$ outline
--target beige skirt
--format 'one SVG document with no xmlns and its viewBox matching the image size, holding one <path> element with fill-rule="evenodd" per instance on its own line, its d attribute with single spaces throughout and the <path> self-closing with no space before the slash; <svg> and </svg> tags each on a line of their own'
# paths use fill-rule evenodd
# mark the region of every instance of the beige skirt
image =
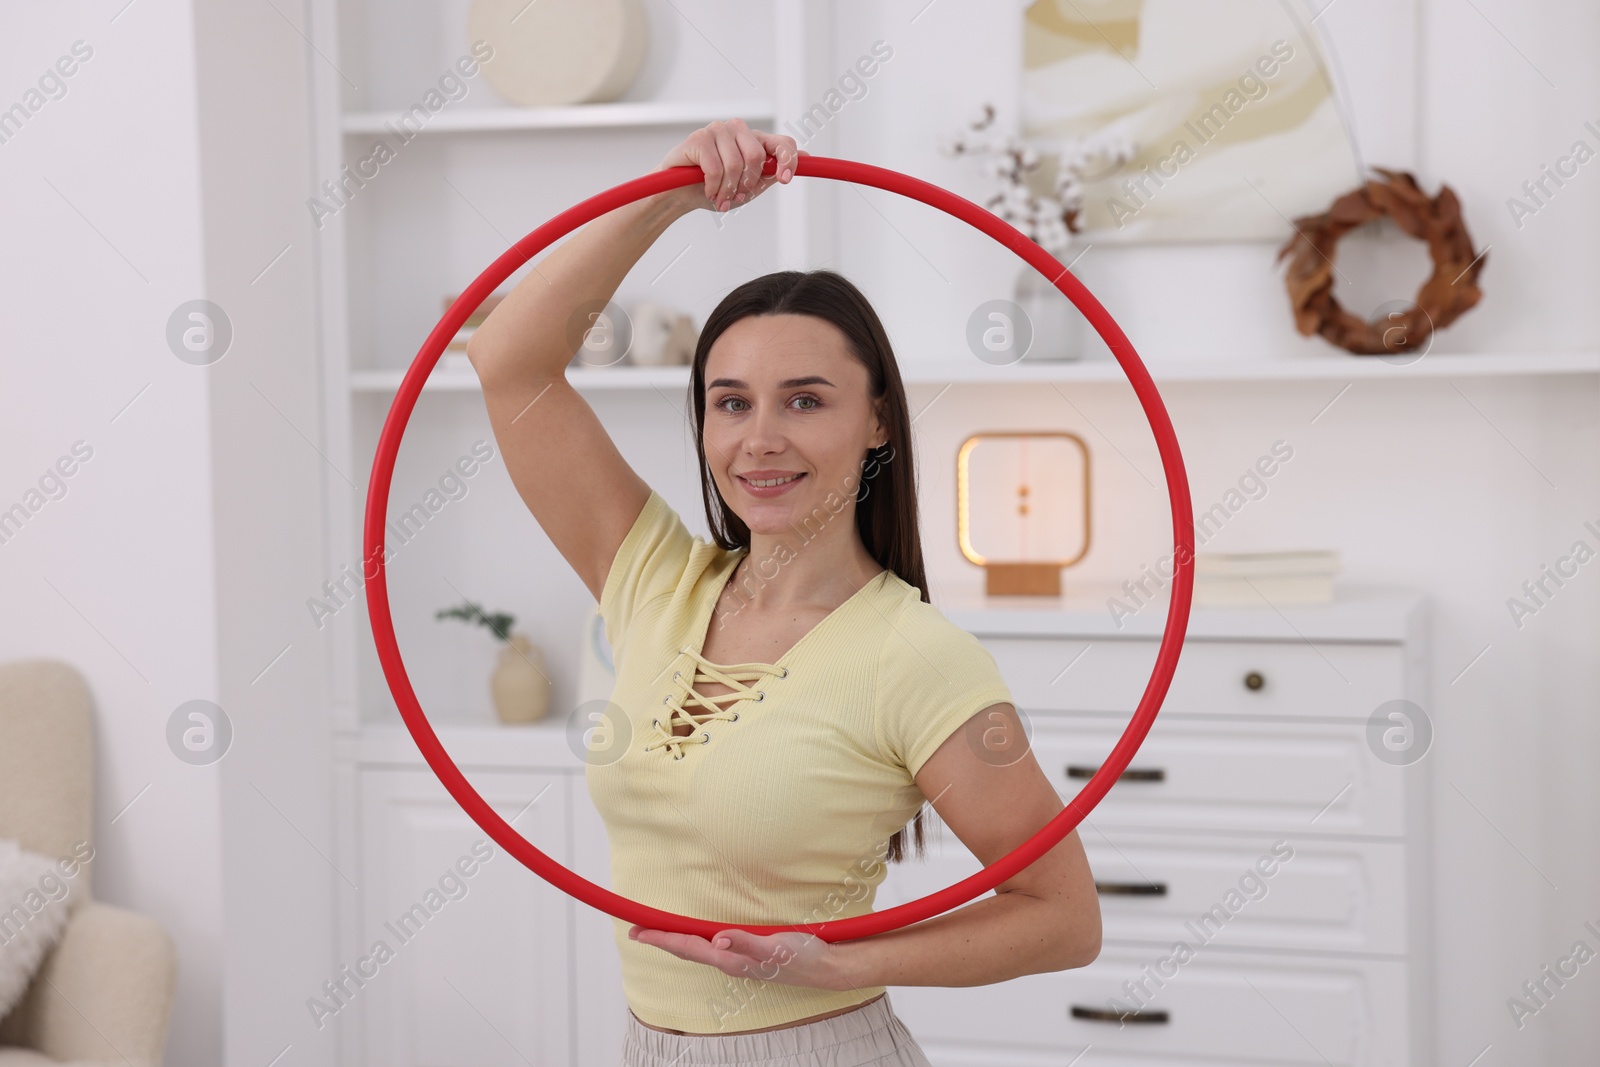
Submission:
<svg viewBox="0 0 1600 1067">
<path fill-rule="evenodd" d="M 890 1004 L 888 993 L 851 1011 L 802 1025 L 750 1034 L 679 1035 L 650 1029 L 628 1011 L 621 1067 L 698 1067 L 702 1065 L 778 1065 L 794 1067 L 933 1067 Z"/>
</svg>

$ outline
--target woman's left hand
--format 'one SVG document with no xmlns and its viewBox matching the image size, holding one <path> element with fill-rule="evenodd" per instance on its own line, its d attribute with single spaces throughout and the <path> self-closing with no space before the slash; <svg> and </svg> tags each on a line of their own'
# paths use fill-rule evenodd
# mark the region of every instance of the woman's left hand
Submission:
<svg viewBox="0 0 1600 1067">
<path fill-rule="evenodd" d="M 842 991 L 851 987 L 843 975 L 838 949 L 830 943 L 804 931 L 784 931 L 769 935 L 759 935 L 737 928 L 720 931 L 710 940 L 698 936 L 645 928 L 635 925 L 628 930 L 631 939 L 660 948 L 683 959 L 712 966 L 733 977 L 754 977 L 792 985 Z"/>
</svg>

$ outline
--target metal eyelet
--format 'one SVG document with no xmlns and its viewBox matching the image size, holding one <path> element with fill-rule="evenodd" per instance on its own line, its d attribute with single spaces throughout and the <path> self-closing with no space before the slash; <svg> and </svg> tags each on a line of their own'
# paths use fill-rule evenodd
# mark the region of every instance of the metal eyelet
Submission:
<svg viewBox="0 0 1600 1067">
<path fill-rule="evenodd" d="M 711 734 L 702 732 L 701 737 L 701 743 L 707 743 L 711 738 Z"/>
<path fill-rule="evenodd" d="M 652 718 L 652 726 L 658 728 L 659 728 L 660 724 L 659 718 Z"/>
<path fill-rule="evenodd" d="M 675 672 L 673 678 L 674 681 L 678 680 L 681 676 L 681 672 Z"/>
<path fill-rule="evenodd" d="M 783 668 L 782 674 L 778 676 L 781 678 L 787 678 L 789 673 L 789 668 Z"/>
<path fill-rule="evenodd" d="M 673 757 L 675 760 L 679 760 L 683 759 L 685 754 L 681 751 Z"/>
<path fill-rule="evenodd" d="M 740 716 L 738 712 L 734 712 L 730 721 L 734 722 L 738 721 Z"/>
<path fill-rule="evenodd" d="M 756 698 L 757 702 L 763 701 L 765 697 L 765 692 L 758 693 Z"/>
</svg>

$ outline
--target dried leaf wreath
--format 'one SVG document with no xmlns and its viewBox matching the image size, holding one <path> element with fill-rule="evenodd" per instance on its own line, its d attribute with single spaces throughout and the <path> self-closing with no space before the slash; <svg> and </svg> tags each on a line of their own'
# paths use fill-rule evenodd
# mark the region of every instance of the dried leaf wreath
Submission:
<svg viewBox="0 0 1600 1067">
<path fill-rule="evenodd" d="M 1277 261 L 1292 253 L 1285 279 L 1298 333 L 1308 336 L 1316 332 L 1330 342 L 1357 354 L 1393 354 L 1421 347 L 1432 332 L 1448 325 L 1478 302 L 1482 294 L 1475 282 L 1487 258 L 1474 252 L 1455 193 L 1442 183 L 1438 196 L 1430 198 L 1418 187 L 1411 173 L 1374 167 L 1383 180 L 1369 179 L 1362 186 L 1338 197 L 1325 213 L 1294 219 L 1297 232 L 1278 252 Z M 1333 265 L 1337 244 L 1347 232 L 1387 215 L 1404 233 L 1427 243 L 1434 269 L 1406 310 L 1369 322 L 1345 311 L 1333 297 Z"/>
</svg>

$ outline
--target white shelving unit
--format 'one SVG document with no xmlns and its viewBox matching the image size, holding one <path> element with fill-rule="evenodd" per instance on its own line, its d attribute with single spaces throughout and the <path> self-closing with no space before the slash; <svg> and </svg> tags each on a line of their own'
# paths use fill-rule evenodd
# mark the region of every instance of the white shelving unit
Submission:
<svg viewBox="0 0 1600 1067">
<path fill-rule="evenodd" d="M 470 133 L 516 130 L 590 129 L 640 127 L 702 126 L 714 120 L 736 115 L 753 125 L 771 122 L 776 112 L 770 99 L 732 99 L 724 101 L 661 101 L 619 102 L 540 108 L 485 108 L 443 113 L 418 133 Z M 345 115 L 343 131 L 349 136 L 384 134 L 390 123 L 397 122 L 404 112 L 356 112 Z"/>
<path fill-rule="evenodd" d="M 418 347 L 452 298 L 511 243 L 546 219 L 603 189 L 651 170 L 667 148 L 698 127 L 733 115 L 769 130 L 806 109 L 805 64 L 825 31 L 825 14 L 795 0 L 772 0 L 744 7 L 731 23 L 712 0 L 646 0 L 655 46 L 626 99 L 584 106 L 514 107 L 497 97 L 482 68 L 468 78 L 453 66 L 467 51 L 467 0 L 402 0 L 378 7 L 373 0 L 316 0 L 316 49 L 329 62 L 319 74 L 324 182 L 326 215 L 319 248 L 326 327 L 328 440 L 348 479 L 337 511 L 345 518 L 328 534 L 331 560 L 360 559 L 367 476 L 386 408 Z M 679 225 L 686 241 L 703 242 L 705 230 L 716 233 L 715 254 L 689 255 L 662 279 L 650 255 L 668 264 L 682 251 L 664 241 L 623 281 L 614 299 L 626 308 L 643 296 L 686 309 L 748 277 L 751 261 L 806 263 L 815 255 L 808 218 L 820 191 L 797 188 L 743 217 L 702 214 Z M 335 728 L 348 734 L 389 713 L 391 699 L 375 662 L 364 603 L 353 603 L 336 658 L 344 693 Z M 396 464 L 395 489 L 435 462 L 411 451 L 414 438 L 482 436 L 482 410 L 452 409 L 427 428 L 415 424 Z M 611 377 L 581 378 L 582 385 L 684 388 L 689 368 L 628 368 Z M 466 90 L 396 135 L 401 117 L 446 74 L 453 73 Z M 478 394 L 476 375 L 440 365 L 426 389 Z M 382 139 L 394 153 L 381 167 L 356 169 Z M 509 292 L 529 268 L 525 266 L 497 289 Z"/>
<path fill-rule="evenodd" d="M 1422 378 L 1586 374 L 1600 373 L 1600 352 L 1530 354 L 1430 354 L 1411 364 L 1390 363 L 1375 357 L 1321 355 L 1264 360 L 1200 361 L 1145 365 L 1156 382 L 1209 382 L 1319 380 L 1408 380 Z M 976 361 L 907 363 L 901 376 L 907 384 L 1036 384 L 1054 382 L 1110 382 L 1127 380 L 1121 366 L 1110 358 L 1077 361 L 1020 363 L 997 367 Z M 621 367 L 598 369 L 575 368 L 568 379 L 580 390 L 687 388 L 689 367 Z M 407 372 L 402 370 L 352 372 L 349 387 L 353 393 L 393 394 Z M 429 392 L 479 392 L 477 375 L 436 366 L 423 388 Z"/>
<path fill-rule="evenodd" d="M 346 476 L 330 489 L 329 570 L 360 561 L 367 478 L 387 404 L 413 355 L 452 297 L 522 234 L 576 202 L 650 170 L 673 143 L 712 120 L 737 116 L 768 130 L 806 110 L 804 66 L 827 31 L 828 11 L 789 0 L 742 5 L 734 21 L 715 0 L 644 0 L 653 35 L 644 69 L 623 100 L 583 106 L 524 108 L 499 101 L 481 69 L 441 107 L 397 136 L 398 119 L 468 52 L 466 0 L 313 0 L 308 38 L 322 61 L 314 72 L 319 185 L 327 197 L 319 237 L 328 455 Z M 621 1017 L 599 1018 L 584 1000 L 620 1004 L 619 977 L 576 949 L 610 935 L 603 915 L 576 920 L 574 905 L 542 884 L 531 891 L 551 898 L 529 909 L 527 879 L 502 852 L 479 878 L 482 893 L 505 902 L 462 911 L 473 928 L 421 935 L 404 971 L 351 1006 L 352 1022 L 339 1028 L 339 1063 L 526 1062 L 583 1064 L 606 1061 L 596 1049 L 621 1035 Z M 428 772 L 376 770 L 360 755 L 367 740 L 394 731 L 391 698 L 376 662 L 363 593 L 346 590 L 334 627 L 336 820 L 339 862 L 364 870 L 366 891 L 340 886 L 337 958 L 353 960 L 368 952 L 385 919 L 405 911 L 439 864 L 451 864 L 483 836 Z M 815 255 L 808 218 L 818 194 L 798 188 L 750 213 L 685 220 L 682 234 L 709 245 L 697 256 L 663 246 L 657 267 L 648 255 L 617 290 L 623 307 L 644 296 L 684 309 L 749 277 L 751 262 L 807 263 Z M 473 550 L 434 530 L 388 573 L 408 676 L 447 737 L 455 729 L 429 695 L 454 684 L 450 638 L 428 612 L 400 604 L 413 559 L 435 584 Z M 586 806 L 565 765 L 538 767 L 523 758 L 504 774 L 474 779 L 511 818 L 550 785 L 556 787 L 515 824 L 541 847 L 604 882 L 605 857 L 586 841 L 573 856 L 567 811 Z M 453 408 L 412 426 L 396 463 L 392 512 L 404 510 L 416 483 L 425 484 L 476 436 L 491 439 L 477 406 Z M 509 909 L 531 916 L 513 935 L 527 951 L 496 982 L 453 992 L 438 977 L 470 957 L 481 971 L 483 945 L 504 933 L 500 918 Z M 685 384 L 688 368 L 633 369 L 617 382 Z M 381 139 L 394 153 L 380 167 L 357 168 Z M 478 389 L 475 375 L 440 375 L 462 394 Z M 486 521 L 463 507 L 449 521 Z M 480 1014 L 498 1017 L 514 1048 Z M 428 608 L 450 592 L 427 588 Z M 405 738 L 405 763 L 415 762 L 415 745 Z M 499 288 L 506 292 L 523 277 L 519 270 Z"/>
<path fill-rule="evenodd" d="M 319 236 L 325 330 L 328 443 L 347 479 L 334 485 L 337 528 L 328 531 L 330 560 L 359 560 L 366 478 L 381 423 L 411 360 L 443 311 L 443 304 L 515 240 L 572 203 L 645 171 L 639 161 L 714 118 L 738 115 L 776 130 L 809 111 L 837 75 L 828 6 L 773 0 L 741 8 L 739 20 L 718 18 L 712 0 L 648 0 L 649 18 L 677 32 L 673 48 L 654 49 L 631 99 L 573 107 L 523 108 L 499 102 L 482 72 L 468 81 L 468 94 L 444 107 L 332 216 Z M 314 0 L 313 42 L 326 62 L 317 68 L 322 174 L 336 179 L 466 52 L 466 0 Z M 764 266 L 829 263 L 828 190 L 802 181 L 717 232 L 726 247 L 697 261 L 695 247 L 657 282 L 650 255 L 663 267 L 717 220 L 703 212 L 684 222 L 624 280 L 616 299 L 625 305 L 641 293 L 703 313 L 705 301 Z M 1591 375 L 1600 373 L 1600 352 L 1429 354 L 1408 365 L 1324 350 L 1255 360 L 1188 359 L 1178 352 L 1143 351 L 1141 356 L 1157 384 L 1286 381 L 1372 382 L 1503 376 Z M 1122 366 L 1108 358 L 992 366 L 956 348 L 936 354 L 903 352 L 901 371 L 907 384 L 1025 386 L 1053 383 L 1127 383 Z M 427 396 L 454 395 L 470 402 L 433 408 L 410 428 L 396 471 L 395 486 L 420 475 L 416 437 L 430 447 L 482 422 L 477 375 L 440 364 L 423 387 Z M 364 620 L 345 626 L 335 658 L 344 695 L 335 726 L 354 732 L 388 705 Z M 688 387 L 688 367 L 573 368 L 569 380 L 583 392 L 622 402 L 656 393 L 680 399 Z"/>
</svg>

